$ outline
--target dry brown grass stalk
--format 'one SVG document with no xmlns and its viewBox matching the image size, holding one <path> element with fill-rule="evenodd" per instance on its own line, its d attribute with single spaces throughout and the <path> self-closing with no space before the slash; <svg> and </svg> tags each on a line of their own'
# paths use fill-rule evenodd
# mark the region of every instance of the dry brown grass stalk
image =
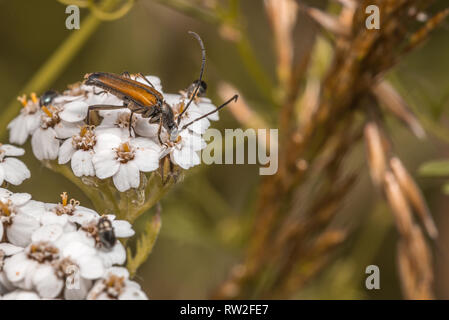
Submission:
<svg viewBox="0 0 449 320">
<path fill-rule="evenodd" d="M 340 0 L 346 8 L 337 16 L 300 4 L 300 8 L 335 36 L 333 61 L 311 99 L 314 111 L 300 109 L 298 113 L 309 112 L 304 118 L 308 120 L 299 123 L 292 115 L 295 106 L 301 106 L 302 83 L 308 83 L 306 70 L 309 57 L 302 60 L 306 66 L 293 62 L 291 70 L 303 70 L 297 74 L 306 79 L 294 78 L 295 72 L 290 72 L 290 86 L 283 89 L 288 93 L 280 103 L 281 109 L 278 125 L 282 132 L 279 144 L 279 170 L 275 175 L 264 177 L 259 193 L 254 224 L 245 260 L 234 269 L 215 293 L 214 298 L 289 297 L 300 289 L 331 261 L 334 252 L 351 231 L 344 227 L 337 229 L 329 228 L 338 216 L 345 197 L 351 189 L 358 175 L 357 171 L 350 176 L 343 174 L 341 165 L 347 155 L 364 134 L 373 181 L 382 188 L 392 209 L 400 236 L 398 251 L 398 262 L 405 298 L 432 298 L 432 265 L 430 250 L 420 229 L 414 222 L 411 207 L 416 210 L 431 236 L 436 236 L 436 231 L 421 193 L 411 177 L 396 157 L 390 160 L 391 152 L 386 135 L 380 128 L 383 117 L 376 117 L 373 123 L 369 109 L 364 108 L 366 100 L 376 96 L 375 109 L 380 111 L 378 105 L 382 104 L 397 117 L 401 119 L 418 136 L 424 136 L 422 127 L 393 88 L 383 81 L 383 75 L 400 60 L 409 42 L 409 36 L 416 32 L 411 25 L 413 18 L 408 13 L 411 7 L 426 8 L 430 3 L 423 0 L 365 0 L 357 2 Z M 367 30 L 365 26 L 365 7 L 372 4 L 379 5 L 381 12 L 382 29 L 378 30 Z M 363 121 L 358 121 L 361 112 L 369 121 L 365 127 Z M 283 37 L 292 38 L 290 25 Z M 267 6 L 269 17 L 274 14 L 271 7 Z M 274 34 L 278 32 L 272 22 Z M 428 31 L 419 42 L 428 36 Z M 353 10 L 349 15 L 347 9 Z"/>
</svg>

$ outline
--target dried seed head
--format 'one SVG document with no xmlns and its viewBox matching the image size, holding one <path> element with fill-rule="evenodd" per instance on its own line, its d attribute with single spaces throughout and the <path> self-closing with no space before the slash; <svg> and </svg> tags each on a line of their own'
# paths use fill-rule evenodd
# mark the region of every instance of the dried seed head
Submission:
<svg viewBox="0 0 449 320">
<path fill-rule="evenodd" d="M 27 254 L 29 258 L 34 260 L 40 263 L 49 262 L 56 260 L 59 258 L 59 249 L 49 243 L 42 241 L 40 242 L 31 244 L 31 245 L 28 249 Z"/>
<path fill-rule="evenodd" d="M 390 161 L 390 165 L 397 180 L 402 190 L 405 195 L 409 200 L 411 204 L 415 209 L 426 230 L 428 234 L 431 238 L 436 238 L 438 235 L 438 231 L 436 227 L 425 200 L 419 188 L 411 176 L 403 165 L 399 158 L 393 157 Z"/>
<path fill-rule="evenodd" d="M 386 196 L 394 215 L 397 228 L 401 236 L 408 239 L 411 235 L 411 230 L 414 224 L 413 225 L 411 210 L 407 201 L 403 194 L 401 189 L 393 173 L 387 171 L 385 175 L 385 189 Z"/>
<path fill-rule="evenodd" d="M 415 226 L 411 229 L 412 233 L 411 236 L 408 240 L 400 239 L 398 244 L 397 261 L 403 294 L 408 299 L 432 299 L 433 297 L 432 289 L 433 277 L 433 273 L 431 265 L 431 255 L 422 233 L 419 227 Z"/>
<path fill-rule="evenodd" d="M 371 177 L 375 185 L 379 186 L 383 184 L 387 166 L 386 163 L 386 154 L 382 140 L 381 134 L 379 128 L 374 122 L 370 122 L 365 125 L 364 132 L 364 136 L 366 144 L 366 148 L 367 156 L 370 172 Z"/>
<path fill-rule="evenodd" d="M 310 17 L 320 24 L 323 28 L 332 33 L 338 36 L 349 37 L 351 33 L 351 29 L 346 25 L 342 24 L 338 18 L 338 17 L 329 14 L 325 12 L 315 8 L 305 7 L 307 6 L 301 6 Z"/>
<path fill-rule="evenodd" d="M 416 136 L 421 139 L 424 139 L 426 135 L 424 130 L 419 121 L 410 109 L 408 105 L 396 90 L 395 88 L 385 81 L 382 81 L 372 87 L 372 91 L 380 103 L 385 106 L 388 110 L 400 120 L 405 123 L 412 132 Z"/>
<path fill-rule="evenodd" d="M 298 4 L 293 0 L 265 0 L 265 8 L 273 30 L 275 40 L 277 57 L 278 61 L 277 65 L 278 77 L 282 83 L 286 83 L 289 79 L 290 75 L 294 52 L 293 37 L 293 30 L 296 23 L 298 8 Z"/>
</svg>

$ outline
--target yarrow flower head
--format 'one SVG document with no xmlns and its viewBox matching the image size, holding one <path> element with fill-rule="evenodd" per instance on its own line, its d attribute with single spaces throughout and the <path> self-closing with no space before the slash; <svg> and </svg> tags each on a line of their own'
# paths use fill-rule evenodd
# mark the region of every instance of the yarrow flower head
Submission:
<svg viewBox="0 0 449 320">
<path fill-rule="evenodd" d="M 95 171 L 92 160 L 94 153 L 93 149 L 97 141 L 97 139 L 94 126 L 89 126 L 85 125 L 80 128 L 80 132 L 64 141 L 61 146 L 59 151 L 58 162 L 60 164 L 67 164 L 70 160 L 72 169 L 76 177 L 87 176 L 95 176 Z"/>
<path fill-rule="evenodd" d="M 122 265 L 126 259 L 126 251 L 118 238 L 130 237 L 135 234 L 129 222 L 116 219 L 114 215 L 101 216 L 93 210 L 80 206 L 79 202 L 73 199 L 69 200 L 66 192 L 61 195 L 61 202 L 57 204 L 43 203 L 31 200 L 31 195 L 13 193 L 5 189 L 0 189 L 0 210 L 1 214 L 0 243 L 0 294 L 3 294 L 3 299 L 84 299 L 98 295 L 99 283 L 109 283 L 106 287 L 111 297 L 123 299 L 141 299 L 146 297 L 138 285 L 126 277 L 120 282 L 111 281 L 111 271 L 115 265 Z M 2 234 L 4 224 L 7 230 L 6 234 Z M 112 294 L 112 288 L 117 291 Z M 18 225 L 11 229 L 14 224 Z"/>
<path fill-rule="evenodd" d="M 92 159 L 97 177 L 101 179 L 112 177 L 114 184 L 118 191 L 122 192 L 132 188 L 137 188 L 140 183 L 140 172 L 150 172 L 156 170 L 159 166 L 159 158 L 160 148 L 154 141 L 142 137 L 123 139 L 121 135 L 120 131 L 109 131 L 98 136 L 96 145 L 94 146 L 95 153 Z"/>
<path fill-rule="evenodd" d="M 36 95 L 32 93 L 31 100 L 21 97 L 24 107 L 20 115 L 9 124 L 10 140 L 23 144 L 28 135 L 32 135 L 31 143 L 34 155 L 40 160 L 56 160 L 59 165 L 69 164 L 74 175 L 81 178 L 86 177 L 97 178 L 101 180 L 110 179 L 119 192 L 124 192 L 130 189 L 137 189 L 141 184 L 141 174 L 150 173 L 159 168 L 159 160 L 168 156 L 173 165 L 186 170 L 201 163 L 198 152 L 207 145 L 202 138 L 211 121 L 218 120 L 218 113 L 212 113 L 216 108 L 208 98 L 204 97 L 205 84 L 189 105 L 197 82 L 178 94 L 163 93 L 160 79 L 153 76 L 123 75 L 148 86 L 149 84 L 160 93 L 168 107 L 172 110 L 177 129 L 169 132 L 159 119 L 145 116 L 140 112 L 133 112 L 115 95 L 97 87 L 83 83 L 74 84 L 61 94 L 46 100 L 46 104 L 40 104 Z M 99 110 L 94 124 L 87 123 L 89 106 L 94 105 L 112 105 L 106 110 Z M 25 121 L 30 124 L 24 125 Z"/>
<path fill-rule="evenodd" d="M 57 158 L 61 141 L 61 139 L 66 139 L 77 132 L 80 124 L 67 122 L 61 119 L 59 114 L 63 111 L 63 106 L 42 106 L 42 113 L 39 126 L 33 133 L 31 143 L 33 152 L 37 159 L 42 160 L 53 160 Z"/>
<path fill-rule="evenodd" d="M 129 272 L 125 268 L 117 267 L 113 267 L 108 269 L 102 279 L 97 280 L 95 284 L 87 297 L 88 300 L 144 300 L 148 299 L 144 292 L 141 289 L 139 284 L 133 281 L 129 280 Z"/>
</svg>

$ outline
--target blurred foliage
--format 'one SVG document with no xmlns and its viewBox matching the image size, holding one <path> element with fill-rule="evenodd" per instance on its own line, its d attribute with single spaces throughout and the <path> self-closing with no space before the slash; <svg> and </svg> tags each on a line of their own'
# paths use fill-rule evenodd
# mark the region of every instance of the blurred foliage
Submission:
<svg viewBox="0 0 449 320">
<path fill-rule="evenodd" d="M 61 64 L 55 74 L 48 79 L 48 87 L 62 91 L 67 84 L 80 81 L 85 73 L 96 71 L 121 72 L 140 72 L 160 76 L 165 92 L 175 92 L 186 87 L 198 74 L 201 52 L 186 31 L 194 30 L 202 36 L 206 46 L 208 58 L 206 77 L 210 90 L 208 96 L 219 104 L 216 88 L 219 82 L 225 80 L 234 84 L 255 110 L 269 120 L 276 116 L 272 108 L 273 101 L 263 92 L 270 89 L 275 79 L 274 57 L 269 35 L 270 31 L 261 1 L 220 1 L 223 21 L 240 22 L 248 35 L 235 45 L 221 36 L 223 25 L 211 16 L 192 17 L 162 4 L 164 1 L 140 0 L 121 19 L 110 22 L 95 23 L 91 33 L 73 54 L 67 65 Z M 228 269 L 241 258 L 251 220 L 259 179 L 257 167 L 248 165 L 211 165 L 196 168 L 162 200 L 162 226 L 158 241 L 149 259 L 139 270 L 137 277 L 151 298 L 205 298 L 224 278 Z M 346 219 L 363 220 L 362 227 L 346 241 L 339 253 L 339 258 L 315 281 L 299 294 L 297 298 L 365 298 L 380 299 L 401 297 L 397 279 L 394 253 L 396 236 L 391 227 L 391 220 L 365 173 L 359 179 L 344 208 L 349 214 Z M 449 84 L 447 80 L 449 68 L 449 53 L 448 22 L 435 34 L 430 41 L 407 57 L 389 76 L 402 95 L 417 113 L 430 133 L 427 140 L 419 141 L 404 132 L 394 120 L 389 122 L 396 149 L 412 173 L 423 162 L 448 156 L 449 130 L 448 126 Z M 0 114 L 20 94 L 22 89 L 63 42 L 87 29 L 91 19 L 89 9 L 81 9 L 81 31 L 72 31 L 65 29 L 65 5 L 53 0 L 32 1 L 28 0 L 0 1 Z M 33 156 L 28 141 L 24 158 L 32 173 L 32 179 L 13 189 L 32 193 L 35 199 L 58 202 L 60 191 L 67 191 L 85 205 L 90 204 L 81 191 L 67 180 L 43 167 Z M 449 202 L 440 192 L 442 180 L 417 176 L 442 234 L 449 229 L 447 214 Z M 449 284 L 447 251 L 436 251 L 437 267 L 436 281 L 438 297 L 449 298 Z M 381 291 L 367 291 L 364 287 L 365 267 L 370 264 L 381 266 Z M 309 18 L 300 16 L 297 28 L 301 33 L 295 41 L 300 47 L 309 41 L 316 28 Z M 228 112 L 221 112 L 221 120 L 215 126 L 220 129 L 239 127 Z M 363 164 L 363 148 L 356 148 L 346 170 Z M 137 227 L 143 230 L 148 224 L 148 215 L 138 219 Z M 421 170 L 434 173 L 438 166 L 428 164 Z M 260 63 L 269 74 L 260 74 L 254 63 Z M 173 7 L 188 1 L 169 1 Z M 197 1 L 202 4 L 215 1 Z M 38 86 L 37 91 L 48 89 Z"/>
</svg>

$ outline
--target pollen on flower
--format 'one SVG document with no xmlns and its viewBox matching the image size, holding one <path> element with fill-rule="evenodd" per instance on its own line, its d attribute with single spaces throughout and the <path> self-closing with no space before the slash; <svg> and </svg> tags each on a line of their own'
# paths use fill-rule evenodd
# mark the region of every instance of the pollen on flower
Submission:
<svg viewBox="0 0 449 320">
<path fill-rule="evenodd" d="M 7 200 L 6 202 L 2 201 L 0 201 L 0 216 L 1 220 L 0 221 L 7 224 L 11 223 L 11 219 L 14 214 L 14 209 L 13 209 L 11 200 Z"/>
<path fill-rule="evenodd" d="M 45 128 L 53 127 L 60 122 L 60 120 L 59 113 L 63 110 L 60 108 L 55 106 L 51 106 L 45 107 L 47 106 L 42 106 L 41 110 L 45 113 L 42 115 L 42 127 Z"/>
<path fill-rule="evenodd" d="M 58 259 L 59 257 L 59 249 L 56 247 L 47 242 L 43 241 L 35 243 L 33 243 L 29 248 L 27 254 L 29 258 L 39 262 L 40 263 L 46 262 L 50 262 Z"/>
<path fill-rule="evenodd" d="M 118 275 L 111 274 L 108 279 L 104 279 L 105 288 L 105 292 L 112 298 L 118 298 L 120 295 L 122 291 L 125 286 L 125 279 L 126 278 L 117 276 Z"/>
<path fill-rule="evenodd" d="M 94 126 L 84 125 L 86 126 L 81 127 L 80 132 L 79 134 L 72 137 L 72 143 L 73 147 L 77 150 L 81 150 L 80 149 L 85 151 L 90 150 L 95 146 L 96 142 L 96 136 L 94 132 Z"/>
<path fill-rule="evenodd" d="M 31 96 L 31 101 L 28 101 L 27 98 L 26 93 L 21 96 L 17 97 L 17 99 L 22 105 L 22 113 L 31 114 L 32 114 L 36 113 L 39 109 L 38 99 L 35 93 L 33 93 L 29 96 Z"/>
<path fill-rule="evenodd" d="M 31 99 L 34 104 L 37 104 L 39 101 L 35 92 L 32 92 L 30 96 L 31 96 Z"/>
<path fill-rule="evenodd" d="M 65 258 L 57 260 L 54 264 L 53 264 L 55 268 L 57 276 L 60 278 L 63 278 L 72 275 L 74 271 L 74 267 L 78 267 L 76 263 L 71 260 L 71 259 L 67 257 Z"/>
<path fill-rule="evenodd" d="M 57 215 L 67 214 L 68 215 L 73 215 L 73 214 L 76 209 L 76 208 L 80 203 L 79 201 L 72 198 L 73 199 L 68 200 L 68 196 L 67 192 L 63 192 L 60 196 L 62 201 L 55 206 L 54 210 Z"/>
<path fill-rule="evenodd" d="M 21 95 L 23 96 L 18 96 L 17 99 L 22 105 L 24 107 L 26 107 L 27 103 L 27 99 L 26 94 Z"/>
<path fill-rule="evenodd" d="M 117 127 L 122 128 L 129 128 L 129 126 L 134 127 L 137 123 L 137 118 L 135 117 L 131 118 L 133 119 L 131 120 L 130 114 L 126 112 L 121 112 L 117 117 L 115 124 Z"/>
<path fill-rule="evenodd" d="M 120 145 L 119 147 L 114 149 L 116 152 L 118 162 L 119 161 L 122 163 L 126 163 L 129 161 L 134 159 L 135 155 L 135 149 L 128 143 L 130 142 L 125 142 L 121 144 Z"/>
</svg>

